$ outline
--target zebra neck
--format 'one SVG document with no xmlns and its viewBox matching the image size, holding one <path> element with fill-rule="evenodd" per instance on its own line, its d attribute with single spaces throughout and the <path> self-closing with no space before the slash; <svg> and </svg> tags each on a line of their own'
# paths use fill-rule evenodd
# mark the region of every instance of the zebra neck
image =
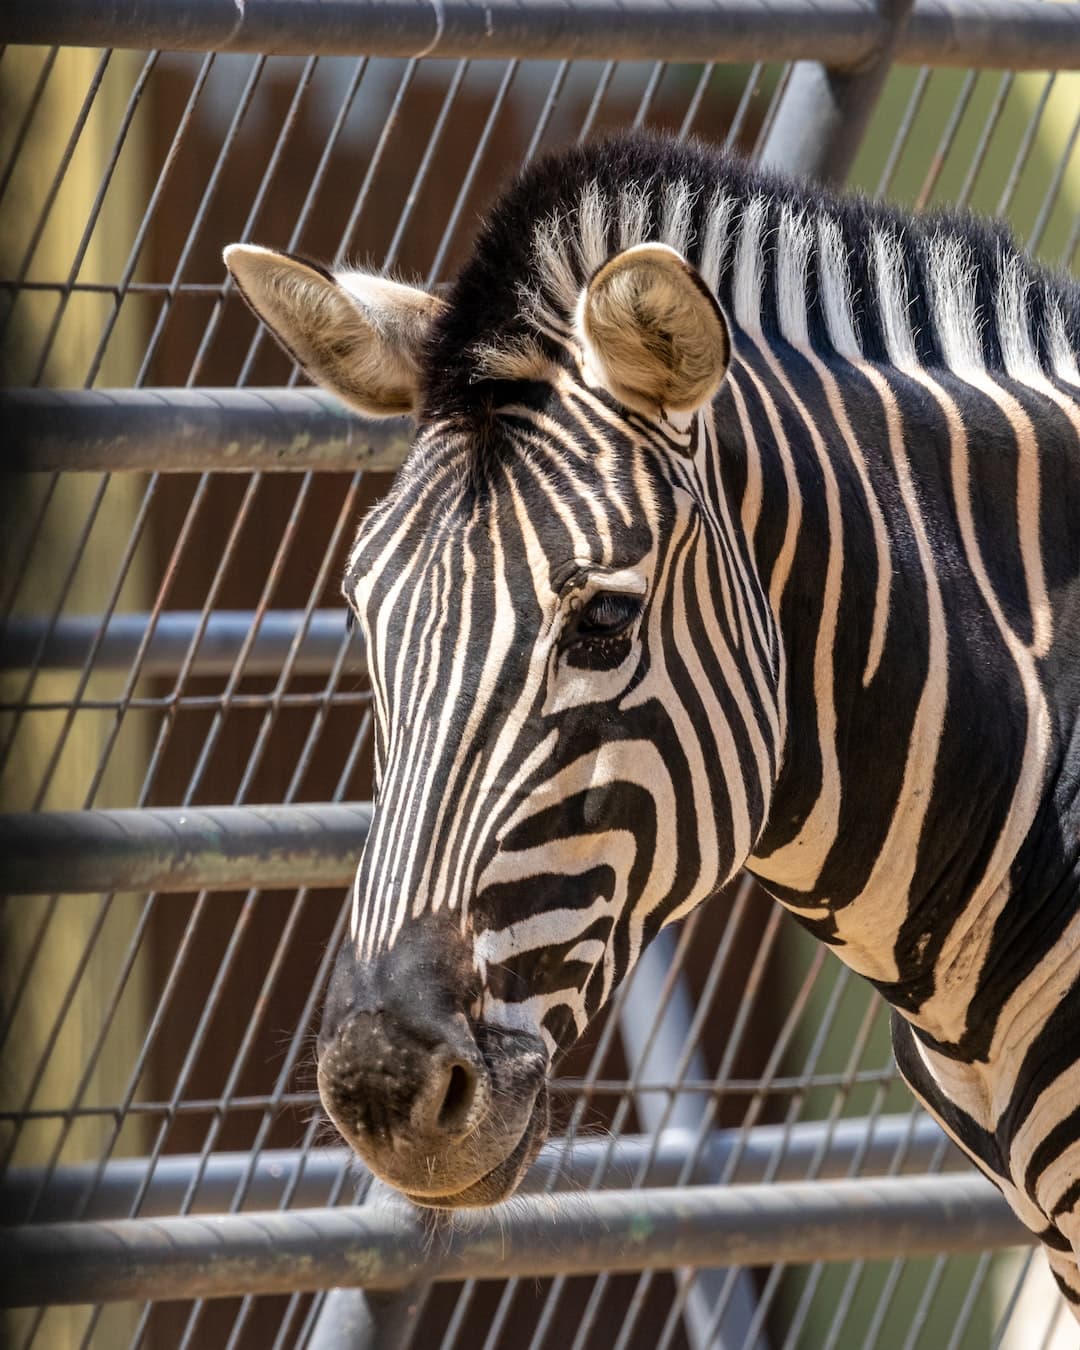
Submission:
<svg viewBox="0 0 1080 1350">
<path fill-rule="evenodd" d="M 1051 416 L 1043 389 L 865 362 L 835 361 L 745 340 L 730 379 L 730 406 L 717 424 L 741 435 L 748 482 L 761 481 L 761 504 L 750 531 L 763 588 L 769 595 L 784 654 L 787 734 L 767 824 L 748 865 L 801 920 L 943 1045 L 972 1049 L 980 1034 L 957 991 L 982 969 L 1002 970 L 1041 924 L 1066 922 L 1080 896 L 1080 751 L 1076 742 L 1080 547 L 1068 504 L 1080 491 L 1080 408 L 1058 388 Z M 1072 579 L 1064 589 L 1051 586 L 1042 558 L 1049 555 Z"/>
</svg>

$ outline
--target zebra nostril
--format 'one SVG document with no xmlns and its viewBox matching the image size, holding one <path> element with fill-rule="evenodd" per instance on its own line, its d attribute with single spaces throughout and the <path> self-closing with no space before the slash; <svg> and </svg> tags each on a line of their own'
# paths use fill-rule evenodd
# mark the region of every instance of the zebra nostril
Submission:
<svg viewBox="0 0 1080 1350">
<path fill-rule="evenodd" d="M 466 1128 L 476 1099 L 480 1076 L 471 1064 L 455 1060 L 444 1069 L 442 1093 L 436 1117 L 436 1124 L 439 1131 L 446 1134 L 460 1133 Z"/>
</svg>

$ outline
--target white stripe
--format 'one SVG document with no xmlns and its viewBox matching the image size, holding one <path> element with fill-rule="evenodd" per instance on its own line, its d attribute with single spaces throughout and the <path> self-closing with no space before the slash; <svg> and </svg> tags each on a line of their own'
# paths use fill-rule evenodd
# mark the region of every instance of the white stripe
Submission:
<svg viewBox="0 0 1080 1350">
<path fill-rule="evenodd" d="M 1066 332 L 1065 323 L 1060 306 L 1056 300 L 1048 300 L 1047 306 L 1048 316 L 1048 342 L 1051 365 L 1056 376 L 1061 382 L 1075 386 L 1080 386 L 1080 371 L 1077 364 L 1077 356 L 1070 344 Z"/>
<path fill-rule="evenodd" d="M 928 266 L 929 300 L 936 335 L 947 367 L 962 378 L 970 378 L 986 370 L 981 338 L 981 316 L 976 300 L 976 276 L 968 245 L 957 236 L 943 235 L 932 241 Z"/>
<path fill-rule="evenodd" d="M 894 235 L 884 230 L 875 230 L 872 236 L 873 262 L 878 308 L 890 360 L 899 370 L 910 371 L 918 365 L 908 312 L 908 301 L 901 245 Z"/>
<path fill-rule="evenodd" d="M 608 257 L 609 207 L 602 194 L 597 183 L 593 181 L 587 184 L 582 193 L 577 212 L 578 228 L 576 242 L 580 259 L 586 275 L 590 275 L 602 266 Z"/>
<path fill-rule="evenodd" d="M 645 241 L 649 217 L 651 213 L 651 187 L 647 184 L 628 184 L 620 190 L 618 205 L 618 227 L 619 233 L 618 248 L 623 250 Z"/>
<path fill-rule="evenodd" d="M 689 253 L 693 245 L 692 232 L 693 207 L 698 193 L 685 179 L 678 179 L 664 185 L 661 197 L 661 241 L 673 248 L 684 257 Z"/>
<path fill-rule="evenodd" d="M 810 347 L 807 304 L 807 272 L 813 234 L 804 212 L 785 203 L 780 216 L 776 262 L 778 319 L 781 334 L 793 345 L 805 351 Z"/>
<path fill-rule="evenodd" d="M 822 215 L 818 221 L 818 234 L 820 254 L 819 279 L 820 296 L 830 340 L 838 354 L 853 362 L 859 360 L 863 353 L 856 333 L 847 258 L 839 225 L 828 216 Z"/>
<path fill-rule="evenodd" d="M 768 211 L 768 200 L 759 194 L 744 205 L 734 263 L 734 305 L 736 321 L 749 333 L 761 334 L 761 308 L 764 278 L 764 264 L 762 235 Z"/>
<path fill-rule="evenodd" d="M 717 190 L 707 209 L 699 266 L 700 275 L 715 295 L 719 290 L 721 275 L 731 237 L 731 223 L 735 205 L 732 196 Z"/>
</svg>

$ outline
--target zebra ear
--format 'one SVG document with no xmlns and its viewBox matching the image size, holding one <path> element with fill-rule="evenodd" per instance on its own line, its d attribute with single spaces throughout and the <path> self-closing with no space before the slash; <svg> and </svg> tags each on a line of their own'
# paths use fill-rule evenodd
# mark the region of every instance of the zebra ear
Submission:
<svg viewBox="0 0 1080 1350">
<path fill-rule="evenodd" d="M 419 370 L 423 342 L 433 318 L 442 307 L 442 302 L 427 292 L 364 273 L 331 274 L 315 264 L 259 246 L 235 243 L 224 250 L 224 260 L 246 301 L 311 378 L 366 415 L 385 416 L 413 412 L 419 400 Z"/>
<path fill-rule="evenodd" d="M 661 243 L 646 243 L 621 251 L 598 269 L 580 298 L 577 314 L 578 333 L 591 374 L 620 402 L 651 415 L 658 410 L 688 413 L 707 403 L 717 391 L 728 366 L 730 347 L 728 327 L 715 299 L 697 271 L 674 249 Z"/>
</svg>

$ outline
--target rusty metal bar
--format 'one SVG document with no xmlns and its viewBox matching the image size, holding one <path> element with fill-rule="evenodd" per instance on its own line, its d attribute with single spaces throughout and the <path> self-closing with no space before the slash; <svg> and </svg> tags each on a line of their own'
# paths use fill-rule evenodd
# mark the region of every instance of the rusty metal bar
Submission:
<svg viewBox="0 0 1080 1350">
<path fill-rule="evenodd" d="M 572 8 L 543 0 L 522 6 L 518 0 L 490 0 L 482 6 L 462 0 L 310 0 L 204 0 L 115 0 L 107 6 L 88 6 L 81 0 L 9 0 L 0 20 L 0 41 L 183 50 L 414 57 L 727 61 L 812 59 L 834 67 L 857 67 L 881 45 L 882 21 L 868 0 L 818 0 L 811 6 L 796 0 L 685 0 L 676 8 L 653 0 L 628 6 L 617 0 L 578 0 Z M 918 0 L 910 27 L 896 53 L 899 61 L 919 64 L 1054 69 L 1080 65 L 1080 6 L 1074 3 L 1042 4 L 1035 0 Z"/>
<path fill-rule="evenodd" d="M 94 893 L 128 890 L 183 891 L 214 889 L 337 887 L 351 881 L 370 824 L 371 806 L 367 802 L 348 805 L 330 804 L 76 811 L 0 814 L 0 893 L 15 894 Z"/>
<path fill-rule="evenodd" d="M 826 1122 L 804 1121 L 787 1130 L 782 1126 L 758 1126 L 745 1134 L 736 1129 L 716 1130 L 708 1137 L 692 1170 L 700 1183 L 725 1175 L 729 1160 L 737 1159 L 730 1181 L 758 1184 L 767 1174 L 779 1181 L 801 1181 L 820 1153 L 816 1174 L 825 1179 L 844 1177 L 857 1158 L 867 1176 L 881 1175 L 901 1157 L 903 1174 L 925 1173 L 946 1138 L 935 1122 L 925 1115 L 913 1127 L 907 1114 L 872 1119 L 841 1120 L 829 1131 Z M 522 1194 L 538 1194 L 550 1186 L 576 1192 L 590 1185 L 608 1190 L 623 1187 L 636 1175 L 646 1172 L 649 1186 L 674 1186 L 697 1143 L 698 1129 L 672 1128 L 662 1131 L 654 1147 L 652 1135 L 624 1135 L 615 1143 L 610 1163 L 596 1176 L 608 1150 L 607 1139 L 575 1139 L 568 1151 L 565 1139 L 550 1140 L 522 1183 Z M 99 1178 L 97 1163 L 56 1167 L 35 1207 L 37 1222 L 65 1222 L 82 1210 L 84 1197 L 93 1190 L 81 1218 L 102 1220 L 123 1217 L 146 1180 L 147 1159 L 133 1158 L 109 1162 Z M 344 1147 L 309 1150 L 268 1150 L 260 1153 L 245 1200 L 245 1210 L 274 1209 L 291 1187 L 293 1208 L 323 1205 L 345 1170 L 363 1171 L 356 1158 Z M 143 1218 L 174 1214 L 201 1164 L 198 1154 L 161 1157 L 147 1186 L 140 1211 Z M 249 1166 L 248 1153 L 214 1153 L 207 1159 L 190 1209 L 195 1214 L 226 1210 Z M 13 1168 L 0 1182 L 0 1223 L 22 1223 L 42 1180 L 42 1167 Z M 970 1166 L 956 1148 L 950 1148 L 948 1162 L 952 1171 Z"/>
<path fill-rule="evenodd" d="M 256 621 L 254 611 L 214 610 L 203 625 L 199 611 L 167 611 L 159 615 L 140 666 L 140 676 L 175 676 L 198 637 L 189 675 L 230 675 L 244 642 Z M 347 633 L 345 609 L 313 610 L 305 627 L 305 610 L 272 610 L 264 613 L 242 669 L 245 675 L 279 675 L 294 643 L 300 643 L 290 670 L 292 674 L 326 674 L 332 670 Z M 44 617 L 16 617 L 0 633 L 0 669 L 81 670 L 89 658 L 102 625 L 101 615 L 64 615 L 52 623 Z M 146 613 L 115 614 L 109 619 L 93 660 L 94 671 L 129 671 L 151 620 Z M 367 669 L 362 635 L 354 629 L 341 670 L 354 676 Z"/>
<path fill-rule="evenodd" d="M 383 1209 L 359 1207 L 221 1216 L 28 1226 L 4 1230 L 0 1238 L 0 1302 L 7 1306 L 268 1294 L 341 1287 L 392 1289 L 424 1279 L 451 1280 L 517 1275 L 540 1278 L 564 1271 L 577 1275 L 690 1266 L 738 1266 L 986 1250 L 1034 1243 L 989 1181 L 974 1175 L 736 1186 L 706 1186 L 520 1198 L 513 1207 L 456 1216 L 452 1224 L 436 1224 L 404 1203 Z"/>
<path fill-rule="evenodd" d="M 365 419 L 351 412 L 329 394 L 315 388 L 231 389 L 149 389 L 81 390 L 14 389 L 0 396 L 7 447 L 5 468 L 33 472 L 74 471 L 217 472 L 317 470 L 391 472 L 404 460 L 412 435 L 411 419 Z"/>
</svg>

